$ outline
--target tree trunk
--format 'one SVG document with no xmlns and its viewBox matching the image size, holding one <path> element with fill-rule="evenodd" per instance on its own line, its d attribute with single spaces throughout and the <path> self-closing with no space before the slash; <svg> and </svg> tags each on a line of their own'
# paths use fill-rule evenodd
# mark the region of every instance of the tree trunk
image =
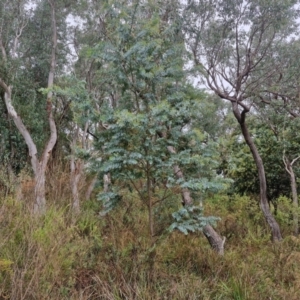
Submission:
<svg viewBox="0 0 300 300">
<path fill-rule="evenodd" d="M 223 255 L 224 255 L 224 246 L 226 238 L 225 237 L 221 238 L 221 236 L 215 231 L 211 225 L 207 225 L 203 228 L 203 232 L 205 236 L 208 240 L 211 246 L 218 254 Z"/>
<path fill-rule="evenodd" d="M 103 177 L 103 189 L 105 193 L 109 192 L 110 187 L 111 183 L 110 173 L 106 174 L 104 174 Z"/>
<path fill-rule="evenodd" d="M 91 195 L 93 191 L 97 181 L 98 177 L 98 175 L 96 174 L 90 183 L 85 194 L 85 199 L 88 200 L 91 198 Z"/>
<path fill-rule="evenodd" d="M 44 149 L 39 165 L 36 169 L 35 178 L 35 199 L 34 212 L 42 214 L 46 211 L 45 178 L 46 168 L 52 151 L 56 143 L 57 139 L 57 130 L 53 115 L 52 102 L 52 98 L 53 94 L 51 90 L 47 94 L 47 100 L 46 107 L 48 115 L 48 120 L 50 131 L 50 136 L 48 141 Z M 53 85 L 54 81 L 54 77 L 56 65 L 57 36 L 57 32 L 55 10 L 55 2 L 52 0 L 48 0 L 51 7 L 52 36 L 52 48 L 47 88 L 50 89 Z"/>
<path fill-rule="evenodd" d="M 47 109 L 50 132 L 50 137 L 45 147 L 40 162 L 37 155 L 37 148 L 29 132 L 23 122 L 21 118 L 17 113 L 12 103 L 12 86 L 6 84 L 4 80 L 0 77 L 0 85 L 4 90 L 4 98 L 7 110 L 9 114 L 12 118 L 16 126 L 23 137 L 27 145 L 31 159 L 31 165 L 34 173 L 35 181 L 35 197 L 34 212 L 39 213 L 44 213 L 46 201 L 45 196 L 45 177 L 46 167 L 52 150 L 57 140 L 57 134 L 56 125 L 53 117 L 52 108 L 52 93 L 50 90 L 47 95 Z M 57 36 L 57 32 L 56 23 L 54 1 L 48 0 L 51 7 L 52 25 L 53 32 L 52 39 L 52 49 L 48 82 L 48 88 L 51 88 L 53 85 L 56 62 Z M 5 55 L 2 57 L 6 58 L 6 52 L 1 42 L 0 46 Z"/>
<path fill-rule="evenodd" d="M 78 187 L 79 182 L 82 176 L 83 166 L 83 162 L 79 160 L 80 161 L 75 161 L 75 159 L 76 158 L 72 157 L 70 165 L 71 165 L 71 171 L 70 182 L 73 200 L 72 206 L 73 210 L 75 213 L 79 213 L 80 211 L 80 203 Z"/>
<path fill-rule="evenodd" d="M 296 178 L 295 174 L 293 170 L 293 165 L 300 157 L 298 157 L 291 162 L 284 156 L 283 159 L 285 166 L 287 172 L 289 173 L 291 182 L 292 197 L 293 205 L 293 216 L 294 232 L 295 236 L 298 236 L 299 232 L 299 223 L 298 202 L 297 185 Z"/>
<path fill-rule="evenodd" d="M 80 203 L 78 187 L 79 182 L 82 177 L 83 173 L 84 162 L 79 158 L 76 159 L 75 155 L 76 147 L 77 143 L 80 138 L 80 129 L 78 126 L 75 133 L 71 144 L 71 150 L 70 171 L 70 183 L 73 201 L 72 204 L 72 208 L 75 213 L 79 213 L 80 211 Z M 86 123 L 81 142 L 82 143 L 82 147 L 85 148 L 85 139 L 87 128 L 87 123 Z"/>
<path fill-rule="evenodd" d="M 292 166 L 290 169 L 291 173 L 291 187 L 292 191 L 293 207 L 293 216 L 294 230 L 294 234 L 297 236 L 299 232 L 299 228 L 298 224 L 299 220 L 298 215 L 298 202 L 297 187 L 295 175 L 293 171 L 293 170 Z"/>
<path fill-rule="evenodd" d="M 238 121 L 240 125 L 243 136 L 252 154 L 254 160 L 257 167 L 260 186 L 260 207 L 266 220 L 269 225 L 271 229 L 272 235 L 272 241 L 274 242 L 283 240 L 282 239 L 280 228 L 277 222 L 271 212 L 270 209 L 267 197 L 267 186 L 265 172 L 263 163 L 262 159 L 252 138 L 249 132 L 245 121 L 245 117 L 248 110 L 243 109 L 242 114 L 239 110 L 238 105 L 235 101 L 232 105 L 234 115 Z"/>
<path fill-rule="evenodd" d="M 147 174 L 146 178 L 147 182 L 147 198 L 148 212 L 149 226 L 149 230 L 151 242 L 151 244 L 154 236 L 154 222 L 153 218 L 152 195 L 151 183 L 150 174 L 150 165 L 148 161 L 147 164 Z"/>
<path fill-rule="evenodd" d="M 45 170 L 44 170 L 41 168 L 40 167 L 37 171 L 35 178 L 35 195 L 34 212 L 37 214 L 44 214 L 46 210 L 46 206 L 45 187 Z"/>
<path fill-rule="evenodd" d="M 203 229 L 203 233 L 207 239 L 212 248 L 220 255 L 224 255 L 224 251 L 225 237 L 222 238 L 214 229 L 211 225 L 207 224 Z M 188 206 L 193 204 L 193 200 L 191 196 L 190 191 L 188 188 L 181 188 L 182 203 L 184 206 Z M 175 176 L 179 179 L 183 179 L 184 175 L 182 171 L 178 165 L 174 165 L 174 170 Z M 175 154 L 176 150 L 171 146 L 167 146 L 169 152 Z"/>
</svg>

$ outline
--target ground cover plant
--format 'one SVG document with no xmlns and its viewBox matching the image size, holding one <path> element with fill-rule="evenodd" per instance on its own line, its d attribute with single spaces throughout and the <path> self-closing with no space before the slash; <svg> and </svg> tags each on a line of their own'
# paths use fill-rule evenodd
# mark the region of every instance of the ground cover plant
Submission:
<svg viewBox="0 0 300 300">
<path fill-rule="evenodd" d="M 51 206 L 42 218 L 30 213 L 24 203 L 11 198 L 1 199 L 1 228 L 0 263 L 1 299 L 20 299 L 271 299 L 297 299 L 299 295 L 299 276 L 300 258 L 299 253 L 300 241 L 291 234 L 290 215 L 280 219 L 285 238 L 282 243 L 274 244 L 270 241 L 265 222 L 259 211 L 257 200 L 235 195 L 216 195 L 207 206 L 207 212 L 217 211 L 222 220 L 218 224 L 218 231 L 227 238 L 226 245 L 226 253 L 223 257 L 214 252 L 200 233 L 185 235 L 179 231 L 170 232 L 162 239 L 157 239 L 155 246 L 149 239 L 148 213 L 137 195 L 127 192 L 123 194 L 124 203 L 104 217 L 99 215 L 100 207 L 98 201 L 92 200 L 85 203 L 80 213 L 74 216 L 66 199 Z M 169 214 L 167 209 L 161 212 L 161 220 L 157 225 L 165 228 Z M 283 199 L 281 205 L 286 206 Z"/>
</svg>

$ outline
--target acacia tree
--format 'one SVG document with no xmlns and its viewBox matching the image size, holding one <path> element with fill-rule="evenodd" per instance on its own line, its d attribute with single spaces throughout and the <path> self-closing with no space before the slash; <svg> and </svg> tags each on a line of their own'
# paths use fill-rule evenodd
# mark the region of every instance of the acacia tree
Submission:
<svg viewBox="0 0 300 300">
<path fill-rule="evenodd" d="M 146 2 L 131 3 L 127 6 L 118 2 L 107 9 L 107 14 L 110 18 L 110 23 L 103 24 L 105 39 L 87 52 L 99 67 L 98 76 L 103 78 L 104 97 L 105 101 L 98 118 L 106 126 L 107 130 L 94 132 L 98 138 L 96 145 L 101 157 L 100 170 L 104 173 L 110 172 L 112 179 L 121 179 L 138 192 L 142 201 L 149 207 L 149 227 L 150 237 L 155 234 L 153 222 L 153 207 L 164 199 L 157 199 L 157 190 L 166 190 L 168 195 L 172 186 L 177 186 L 181 189 L 182 202 L 185 207 L 181 212 L 193 214 L 188 223 L 175 222 L 181 231 L 202 229 L 215 248 L 215 237 L 219 237 L 212 227 L 199 211 L 193 210 L 195 206 L 190 191 L 197 192 L 209 189 L 218 190 L 214 171 L 212 169 L 213 159 L 208 156 L 209 146 L 197 139 L 192 128 L 197 119 L 193 112 L 200 109 L 200 103 L 196 104 L 203 96 L 187 85 L 183 70 L 184 60 L 184 51 L 180 29 L 178 13 L 169 3 L 162 7 Z M 120 197 L 113 189 L 101 195 L 106 210 L 110 209 Z M 145 190 L 137 188 L 136 180 L 145 178 Z M 186 126 L 190 129 L 186 132 L 182 129 Z M 206 155 L 201 156 L 201 146 L 203 151 Z M 180 212 L 175 218 L 181 219 Z M 99 157 L 95 163 L 99 166 Z"/>
<path fill-rule="evenodd" d="M 267 59 L 277 46 L 287 39 L 294 31 L 297 12 L 294 6 L 297 1 L 252 1 L 248 0 L 244 1 L 235 0 L 231 1 L 211 1 L 189 1 L 184 10 L 184 19 L 189 20 L 185 25 L 186 33 L 186 42 L 193 57 L 195 68 L 206 86 L 221 98 L 231 103 L 233 113 L 240 126 L 244 138 L 251 152 L 257 167 L 260 187 L 260 206 L 265 218 L 271 229 L 273 241 L 280 241 L 282 238 L 279 226 L 272 214 L 268 205 L 266 177 L 263 161 L 251 135 L 246 121 L 246 117 L 255 101 L 260 100 L 261 87 L 278 78 L 277 67 Z"/>
<path fill-rule="evenodd" d="M 36 7 L 34 11 L 29 11 L 27 5 L 32 4 L 32 1 L 6 1 L 1 3 L 1 21 L 0 36 L 1 60 L 8 73 L 0 75 L 0 85 L 4 92 L 3 98 L 8 112 L 18 130 L 23 137 L 27 146 L 30 158 L 35 181 L 35 196 L 34 211 L 42 214 L 45 210 L 45 174 L 48 161 L 57 139 L 57 130 L 53 115 L 53 98 L 52 85 L 53 87 L 57 63 L 58 41 L 58 29 L 57 18 L 58 2 L 55 0 L 36 2 Z M 41 156 L 32 134 L 24 123 L 24 118 L 18 113 L 15 98 L 24 98 L 25 102 L 35 102 L 34 98 L 38 93 L 38 88 L 46 88 L 46 103 L 43 110 L 39 112 L 39 116 L 45 115 L 48 125 L 49 136 L 44 143 Z M 30 35 L 34 36 L 40 33 L 42 40 L 38 43 L 36 47 L 41 46 L 45 47 L 48 53 L 37 51 L 35 53 L 34 42 L 30 39 Z M 46 55 L 48 63 L 44 64 L 45 56 L 40 60 L 32 61 L 34 54 L 39 55 Z M 22 76 L 26 74 L 33 81 L 25 82 L 29 86 L 24 86 L 25 78 L 22 83 Z M 51 31 L 44 31 L 49 29 L 38 22 L 45 22 L 45 20 L 49 20 Z M 39 27 L 38 31 L 31 32 L 28 30 L 33 28 L 37 23 Z M 44 14 L 41 19 L 35 19 L 38 14 L 42 11 Z M 47 73 L 47 79 L 43 76 Z M 33 99 L 27 99 L 30 95 Z M 41 63 L 41 65 L 36 65 L 36 63 Z M 24 92 L 20 95 L 23 88 Z"/>
</svg>

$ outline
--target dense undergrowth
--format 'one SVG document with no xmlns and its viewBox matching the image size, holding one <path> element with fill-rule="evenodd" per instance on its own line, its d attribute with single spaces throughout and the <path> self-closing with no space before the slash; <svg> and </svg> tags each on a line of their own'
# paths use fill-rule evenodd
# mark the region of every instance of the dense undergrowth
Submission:
<svg viewBox="0 0 300 300">
<path fill-rule="evenodd" d="M 279 217 L 285 238 L 281 244 L 272 244 L 269 239 L 269 233 L 256 201 L 247 197 L 219 195 L 207 200 L 205 204 L 205 213 L 222 217 L 217 227 L 218 232 L 227 237 L 225 254 L 222 258 L 212 251 L 204 236 L 199 233 L 191 234 L 186 236 L 178 232 L 167 233 L 162 230 L 168 226 L 170 212 L 168 207 L 160 211 L 155 230 L 161 234 L 151 239 L 148 232 L 147 210 L 133 194 L 124 194 L 122 204 L 105 217 L 99 217 L 100 205 L 95 199 L 85 202 L 79 215 L 72 215 L 68 199 L 53 200 L 44 216 L 40 217 L 32 215 L 27 205 L 28 200 L 19 201 L 12 197 L 1 197 L 0 205 L 0 299 L 197 299 L 300 299 L 300 239 L 291 235 L 292 230 L 289 224 L 289 214 L 279 213 Z M 285 212 L 287 201 L 281 200 L 282 208 L 279 204 L 279 212 Z"/>
</svg>

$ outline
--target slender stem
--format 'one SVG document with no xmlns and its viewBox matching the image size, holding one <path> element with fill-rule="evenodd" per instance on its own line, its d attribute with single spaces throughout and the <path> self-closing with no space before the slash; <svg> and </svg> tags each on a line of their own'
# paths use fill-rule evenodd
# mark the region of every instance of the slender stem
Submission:
<svg viewBox="0 0 300 300">
<path fill-rule="evenodd" d="M 149 231 L 151 240 L 151 242 L 154 235 L 153 215 L 152 210 L 152 199 L 151 182 L 150 169 L 150 165 L 148 161 L 147 162 L 147 175 L 146 173 L 147 179 L 147 199 L 148 205 L 149 223 Z"/>
</svg>

